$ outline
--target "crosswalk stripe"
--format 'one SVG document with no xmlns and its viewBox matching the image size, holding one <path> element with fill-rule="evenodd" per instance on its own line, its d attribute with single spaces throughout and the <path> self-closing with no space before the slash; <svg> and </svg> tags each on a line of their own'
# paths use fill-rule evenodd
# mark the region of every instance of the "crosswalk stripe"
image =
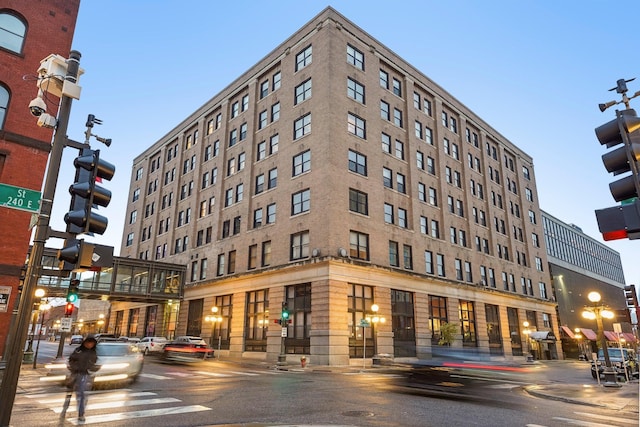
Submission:
<svg viewBox="0 0 640 427">
<path fill-rule="evenodd" d="M 219 373 L 213 372 L 199 371 L 195 373 L 209 376 L 218 377 L 230 377 L 233 375 Z"/>
<path fill-rule="evenodd" d="M 146 405 L 166 403 L 173 403 L 180 402 L 179 399 L 168 397 L 170 398 L 139 399 L 141 400 L 129 400 L 118 402 L 111 402 L 93 403 L 89 402 L 87 406 L 87 410 L 120 408 L 132 406 Z M 78 406 L 70 405 L 66 412 L 75 412 Z M 52 408 L 55 413 L 60 413 L 64 410 L 62 407 Z"/>
<path fill-rule="evenodd" d="M 184 406 L 168 408 L 164 408 L 126 412 L 97 415 L 86 416 L 86 420 L 83 424 L 119 421 L 123 420 L 140 418 L 172 415 L 193 412 L 208 411 L 213 409 L 200 405 L 190 405 L 188 406 Z M 76 419 L 71 419 L 69 420 L 72 424 L 77 425 L 81 423 Z"/>
<path fill-rule="evenodd" d="M 616 422 L 625 424 L 636 425 L 638 424 L 638 420 L 634 420 L 625 418 L 616 417 L 612 417 L 608 415 L 601 415 L 593 413 L 581 412 L 574 412 L 574 414 L 581 416 L 589 417 L 597 419 L 606 420 L 612 422 Z"/>
<path fill-rule="evenodd" d="M 119 400 L 132 397 L 140 397 L 157 395 L 157 393 L 149 392 L 134 392 L 132 393 L 115 393 L 96 395 L 91 395 L 91 398 L 98 398 L 102 400 Z M 66 393 L 58 393 L 57 395 L 47 394 L 50 397 L 43 398 L 39 398 L 39 396 L 43 396 L 45 395 L 33 396 L 26 396 L 26 397 L 37 400 L 39 403 L 46 404 L 54 404 L 63 403 L 66 398 Z"/>
<path fill-rule="evenodd" d="M 234 374 L 250 376 L 257 376 L 261 374 L 259 374 L 254 372 L 244 371 L 227 371 Z"/>
<path fill-rule="evenodd" d="M 145 373 L 141 373 L 140 376 L 141 377 L 153 379 L 157 379 L 162 380 L 167 379 L 171 379 L 171 377 L 167 376 L 152 374 Z"/>
<path fill-rule="evenodd" d="M 585 427 L 612 427 L 612 425 L 611 424 L 607 424 L 595 423 L 587 421 L 583 421 L 575 419 L 560 417 L 553 417 L 554 420 L 557 420 L 566 422 L 572 425 L 580 426 Z"/>
</svg>

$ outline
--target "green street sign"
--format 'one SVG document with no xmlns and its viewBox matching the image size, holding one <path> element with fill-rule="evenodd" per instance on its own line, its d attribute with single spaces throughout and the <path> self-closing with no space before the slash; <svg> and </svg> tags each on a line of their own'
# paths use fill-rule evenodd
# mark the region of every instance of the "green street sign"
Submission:
<svg viewBox="0 0 640 427">
<path fill-rule="evenodd" d="M 40 206 L 41 193 L 37 191 L 0 183 L 0 206 L 15 209 L 22 210 L 34 213 L 39 212 Z"/>
</svg>

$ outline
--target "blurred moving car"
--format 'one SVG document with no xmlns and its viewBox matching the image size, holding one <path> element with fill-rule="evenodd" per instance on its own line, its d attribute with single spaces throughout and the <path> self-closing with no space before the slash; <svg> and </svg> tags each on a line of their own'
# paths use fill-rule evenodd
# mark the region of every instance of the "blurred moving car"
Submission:
<svg viewBox="0 0 640 427">
<path fill-rule="evenodd" d="M 213 357 L 213 350 L 201 337 L 191 336 L 181 336 L 172 341 L 165 344 L 161 356 L 161 360 L 168 362 L 192 362 L 201 361 L 209 357 Z"/>
<path fill-rule="evenodd" d="M 129 343 L 113 342 L 106 342 L 102 341 L 96 345 L 98 371 L 94 374 L 94 385 L 101 383 L 115 383 L 128 381 L 135 382 L 142 370 L 144 359 L 142 353 L 138 350 L 137 346 Z M 67 360 L 59 359 L 57 361 L 44 366 L 48 369 L 48 380 L 64 382 L 69 373 L 67 364 Z"/>
<path fill-rule="evenodd" d="M 152 336 L 142 338 L 137 344 L 138 349 L 145 355 L 147 355 L 150 353 L 160 353 L 163 349 L 168 340 L 163 337 L 158 337 Z"/>
<path fill-rule="evenodd" d="M 70 341 L 70 345 L 77 344 L 81 344 L 83 340 L 84 339 L 82 335 L 72 335 Z"/>
<path fill-rule="evenodd" d="M 94 339 L 95 338 L 97 342 L 103 342 L 110 341 L 114 342 L 118 340 L 114 334 L 104 333 L 99 333 L 94 335 Z"/>
</svg>

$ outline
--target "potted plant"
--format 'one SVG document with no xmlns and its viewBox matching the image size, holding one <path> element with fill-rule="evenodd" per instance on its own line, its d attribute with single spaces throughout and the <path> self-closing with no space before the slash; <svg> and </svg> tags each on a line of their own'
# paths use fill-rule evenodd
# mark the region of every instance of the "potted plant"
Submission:
<svg viewBox="0 0 640 427">
<path fill-rule="evenodd" d="M 446 346 L 451 346 L 451 345 L 455 339 L 455 335 L 458 330 L 458 325 L 454 323 L 442 323 L 440 329 L 440 338 L 437 345 Z"/>
<path fill-rule="evenodd" d="M 306 356 L 302 356 L 300 359 L 302 369 L 303 368 L 307 367 L 306 366 L 307 361 Z"/>
</svg>

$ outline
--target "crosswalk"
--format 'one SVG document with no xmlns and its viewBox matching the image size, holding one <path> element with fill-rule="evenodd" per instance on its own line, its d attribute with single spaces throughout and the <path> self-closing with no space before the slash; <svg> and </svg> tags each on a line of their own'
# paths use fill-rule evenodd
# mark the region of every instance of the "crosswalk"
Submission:
<svg viewBox="0 0 640 427">
<path fill-rule="evenodd" d="M 620 415 L 615 416 L 586 411 L 574 411 L 572 417 L 552 417 L 554 427 L 559 423 L 562 425 L 588 427 L 616 427 L 637 426 L 638 424 L 637 414 L 634 418 L 630 413 L 627 417 Z M 546 427 L 544 424 L 527 424 L 527 427 Z"/>
<path fill-rule="evenodd" d="M 86 410 L 89 414 L 106 410 L 107 413 L 87 415 L 83 425 L 144 418 L 145 417 L 156 417 L 194 412 L 208 411 L 212 409 L 202 405 L 180 405 L 181 400 L 173 397 L 158 397 L 157 393 L 147 391 L 139 392 L 128 389 L 121 389 L 116 391 L 104 392 L 96 391 L 88 392 L 88 402 Z M 20 399 L 16 400 L 16 404 L 26 403 L 34 401 L 43 406 L 47 407 L 59 417 L 74 425 L 80 424 L 77 415 L 77 409 L 74 396 L 66 392 L 58 392 L 56 393 L 37 393 L 22 395 Z M 154 405 L 163 405 L 154 409 Z M 145 407 L 145 409 L 136 409 L 140 407 Z"/>
</svg>

